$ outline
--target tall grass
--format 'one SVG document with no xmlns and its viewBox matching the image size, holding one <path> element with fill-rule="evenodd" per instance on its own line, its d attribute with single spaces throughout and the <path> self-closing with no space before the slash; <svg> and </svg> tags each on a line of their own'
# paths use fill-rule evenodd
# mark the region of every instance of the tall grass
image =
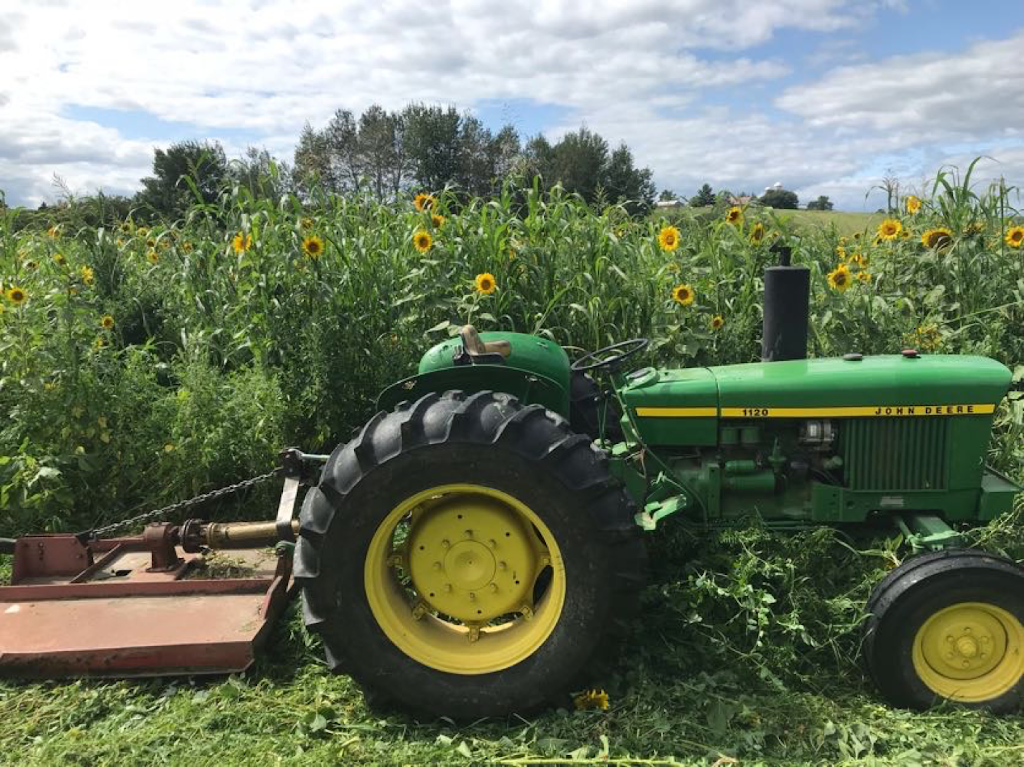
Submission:
<svg viewBox="0 0 1024 767">
<path fill-rule="evenodd" d="M 410 200 L 386 206 L 366 197 L 314 193 L 311 199 L 254 199 L 245 188 L 226 188 L 216 204 L 194 206 L 182 220 L 146 228 L 126 220 L 115 231 L 78 224 L 71 209 L 51 231 L 14 231 L 14 210 L 0 214 L 0 279 L 5 290 L 22 289 L 25 303 L 4 299 L 0 316 L 0 405 L 8 415 L 0 429 L 0 531 L 63 528 L 108 519 L 265 470 L 283 444 L 329 449 L 371 414 L 378 390 L 413 371 L 418 355 L 459 323 L 544 334 L 572 349 L 588 349 L 638 335 L 652 337 L 648 362 L 680 366 L 742 362 L 758 358 L 763 269 L 777 260 L 770 246 L 784 242 L 812 272 L 812 354 L 893 352 L 912 344 L 928 351 L 982 353 L 1016 366 L 1024 353 L 1023 250 L 1008 246 L 1004 235 L 1019 219 L 1010 204 L 1013 190 L 997 186 L 978 194 L 970 185 L 970 168 L 962 179 L 949 169 L 939 173 L 921 212 L 900 216 L 906 235 L 879 241 L 873 229 L 847 236 L 751 208 L 734 224 L 718 208 L 674 220 L 630 218 L 620 206 L 591 210 L 575 196 L 507 186 L 498 199 L 465 201 L 441 192 L 429 210 L 417 211 Z M 1002 468 L 1020 472 L 1021 411 L 999 415 L 1003 437 L 994 448 Z M 841 292 L 830 287 L 826 277 L 843 260 L 851 264 L 852 286 Z M 674 252 L 659 248 L 659 229 L 674 222 L 682 236 Z M 941 226 L 951 231 L 938 247 L 924 247 L 920 235 Z M 686 307 L 670 296 L 676 284 L 690 284 L 697 299 Z M 499 288 L 489 296 L 475 291 L 474 277 L 492 273 Z M 323 253 L 310 258 L 302 244 L 314 236 L 323 240 Z M 432 236 L 429 250 L 417 251 L 412 236 L 421 229 Z M 717 331 L 710 324 L 716 314 L 725 321 Z"/>
</svg>

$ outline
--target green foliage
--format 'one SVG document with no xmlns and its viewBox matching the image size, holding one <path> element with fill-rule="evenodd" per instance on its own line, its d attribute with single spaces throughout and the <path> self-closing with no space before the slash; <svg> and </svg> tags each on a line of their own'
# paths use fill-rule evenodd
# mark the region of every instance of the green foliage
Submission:
<svg viewBox="0 0 1024 767">
<path fill-rule="evenodd" d="M 138 201 L 141 206 L 167 219 L 175 219 L 184 215 L 189 206 L 195 203 L 208 204 L 215 201 L 228 174 L 227 160 L 222 146 L 217 142 L 184 141 L 171 144 L 166 150 L 158 148 L 154 151 L 153 176 L 142 179 L 143 190 L 138 194 Z"/>
<path fill-rule="evenodd" d="M 816 200 L 808 202 L 806 208 L 808 210 L 831 211 L 833 208 L 833 204 L 827 195 L 820 195 Z"/>
<path fill-rule="evenodd" d="M 498 200 L 458 200 L 448 191 L 421 213 L 407 201 L 384 205 L 374 193 L 334 196 L 312 186 L 305 199 L 256 195 L 248 184 L 229 185 L 211 204 L 194 204 L 178 223 L 141 227 L 128 218 L 115 227 L 58 226 L 47 232 L 17 229 L 18 211 L 7 210 L 0 221 L 0 282 L 26 291 L 25 304 L 0 303 L 0 405 L 9 416 L 0 427 L 0 497 L 9 513 L 0 524 L 0 533 L 74 527 L 178 498 L 269 468 L 276 449 L 288 443 L 328 451 L 371 414 L 377 392 L 412 371 L 421 352 L 454 325 L 471 320 L 481 328 L 543 333 L 572 349 L 591 349 L 638 334 L 653 338 L 645 363 L 668 365 L 698 365 L 750 361 L 759 356 L 761 274 L 774 259 L 769 244 L 781 237 L 794 247 L 794 259 L 812 269 L 811 352 L 820 355 L 891 352 L 910 344 L 927 351 L 982 353 L 1014 366 L 1024 355 L 1021 252 L 1005 244 L 1008 189 L 972 196 L 945 173 L 921 213 L 902 219 L 909 236 L 876 243 L 872 230 L 845 235 L 749 207 L 740 221 L 728 224 L 723 205 L 677 215 L 682 244 L 670 253 L 658 248 L 659 221 L 636 220 L 619 204 L 595 210 L 559 188 L 505 186 Z M 1020 412 L 1002 408 L 992 457 L 1005 471 L 1020 472 Z M 843 294 L 829 288 L 825 276 L 844 258 L 859 279 Z M 920 233 L 942 224 L 954 234 L 939 250 L 922 246 Z M 693 286 L 697 301 L 684 308 L 671 301 L 671 288 L 680 282 Z M 474 277 L 484 271 L 494 275 L 499 289 L 489 296 L 475 292 Z M 414 231 L 430 232 L 431 248 L 422 254 L 411 244 Z M 311 259 L 303 250 L 303 241 L 316 235 L 325 251 Z M 709 326 L 714 314 L 726 321 L 717 332 Z"/>
<path fill-rule="evenodd" d="M 759 200 L 765 206 L 777 209 L 797 209 L 799 205 L 798 197 L 795 192 L 783 189 L 768 189 Z"/>
<path fill-rule="evenodd" d="M 706 207 L 714 205 L 717 199 L 710 184 L 705 183 L 689 200 L 689 204 L 693 207 Z"/>
</svg>

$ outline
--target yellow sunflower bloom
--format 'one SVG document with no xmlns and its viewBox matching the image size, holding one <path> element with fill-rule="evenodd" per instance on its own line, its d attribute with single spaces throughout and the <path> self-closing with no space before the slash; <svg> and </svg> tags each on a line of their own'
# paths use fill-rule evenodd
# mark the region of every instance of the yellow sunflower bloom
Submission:
<svg viewBox="0 0 1024 767">
<path fill-rule="evenodd" d="M 841 246 L 836 246 L 836 256 L 842 260 L 845 260 L 847 255 L 845 248 Z"/>
<path fill-rule="evenodd" d="M 714 315 L 710 321 L 710 326 L 713 331 L 718 331 L 723 327 L 724 323 L 724 318 L 720 315 Z"/>
<path fill-rule="evenodd" d="M 420 193 L 415 196 L 413 203 L 417 211 L 422 211 L 433 208 L 436 201 L 434 197 L 427 193 Z"/>
<path fill-rule="evenodd" d="M 19 306 L 27 300 L 27 294 L 25 290 L 17 286 L 12 286 L 5 291 L 5 295 L 10 302 L 16 306 Z"/>
<path fill-rule="evenodd" d="M 94 281 L 94 271 L 91 267 L 84 265 L 79 269 L 80 277 L 85 285 L 92 285 Z"/>
<path fill-rule="evenodd" d="M 158 253 L 154 250 L 150 250 L 147 254 L 147 259 L 153 264 L 157 264 L 160 257 Z"/>
<path fill-rule="evenodd" d="M 304 217 L 300 219 L 300 224 L 301 228 L 305 229 L 309 229 L 313 228 L 314 224 L 313 219 L 308 217 Z"/>
<path fill-rule="evenodd" d="M 489 295 L 496 291 L 496 281 L 494 276 L 490 273 L 483 273 L 477 275 L 475 279 L 475 285 L 476 289 L 479 293 Z"/>
<path fill-rule="evenodd" d="M 849 288 L 852 283 L 852 276 L 848 267 L 845 263 L 841 263 L 831 272 L 827 276 L 827 281 L 831 288 L 840 292 L 843 292 Z"/>
<path fill-rule="evenodd" d="M 573 700 L 576 710 L 589 710 L 593 709 L 606 710 L 609 708 L 609 696 L 604 690 L 592 689 L 576 695 Z"/>
<path fill-rule="evenodd" d="M 58 226 L 55 225 L 50 227 L 47 231 L 48 236 L 52 238 L 58 238 L 60 231 Z"/>
<path fill-rule="evenodd" d="M 302 248 L 306 256 L 313 260 L 317 260 L 322 254 L 324 250 L 324 244 L 322 239 L 317 235 L 310 235 L 303 240 L 302 244 Z"/>
<path fill-rule="evenodd" d="M 63 266 L 66 262 L 66 257 L 60 253 L 56 253 L 52 256 L 55 262 L 58 266 Z"/>
<path fill-rule="evenodd" d="M 241 253 L 248 250 L 252 247 L 253 239 L 251 234 L 246 234 L 242 232 L 238 232 L 232 239 L 232 246 L 236 254 L 237 253 Z"/>
<path fill-rule="evenodd" d="M 857 280 L 863 283 L 870 283 L 872 279 L 872 275 L 865 271 L 860 271 L 857 275 Z"/>
<path fill-rule="evenodd" d="M 26 270 L 30 271 L 34 271 L 39 267 L 36 261 L 30 259 L 25 262 L 25 266 Z"/>
<path fill-rule="evenodd" d="M 1006 232 L 1005 239 L 1006 244 L 1014 248 L 1021 248 L 1022 244 L 1024 244 L 1024 226 L 1016 226 L 1011 228 Z"/>
<path fill-rule="evenodd" d="M 861 269 L 865 268 L 869 264 L 869 259 L 861 253 L 854 253 L 849 256 L 849 261 L 854 264 Z"/>
<path fill-rule="evenodd" d="M 432 243 L 432 239 L 430 234 L 424 230 L 417 230 L 413 235 L 413 243 L 416 249 L 421 253 L 425 253 L 430 250 Z"/>
<path fill-rule="evenodd" d="M 681 240 L 680 232 L 675 226 L 667 225 L 662 228 L 658 235 L 658 240 L 659 246 L 663 251 L 668 252 L 674 251 L 679 245 Z"/>
<path fill-rule="evenodd" d="M 683 306 L 687 306 L 693 303 L 695 299 L 695 293 L 692 287 L 688 284 L 683 283 L 677 285 L 672 289 L 671 294 L 672 300 Z"/>
<path fill-rule="evenodd" d="M 100 324 L 104 329 L 109 330 L 113 329 L 115 326 L 115 320 L 111 315 L 107 314 L 100 319 Z"/>
<path fill-rule="evenodd" d="M 756 244 L 761 242 L 765 234 L 765 229 L 762 223 L 756 222 L 752 228 L 749 235 L 750 242 Z"/>
<path fill-rule="evenodd" d="M 906 198 L 905 203 L 908 213 L 915 214 L 921 209 L 922 204 L 920 199 L 913 195 L 911 195 Z"/>
<path fill-rule="evenodd" d="M 926 248 L 933 249 L 945 248 L 952 244 L 952 233 L 950 229 L 946 227 L 938 227 L 924 232 L 921 237 L 921 242 Z"/>
<path fill-rule="evenodd" d="M 737 224 L 741 222 L 742 218 L 742 209 L 737 206 L 732 206 L 727 212 L 725 218 L 728 223 L 733 224 Z"/>
<path fill-rule="evenodd" d="M 136 234 L 140 237 L 146 237 L 149 230 L 145 227 L 140 227 L 136 230 Z"/>
<path fill-rule="evenodd" d="M 877 233 L 878 237 L 885 240 L 893 240 L 899 236 L 903 229 L 902 223 L 896 219 L 886 219 L 878 226 Z"/>
<path fill-rule="evenodd" d="M 440 228 L 444 225 L 445 221 L 445 217 L 438 214 L 432 214 L 431 219 L 432 225 L 436 228 Z"/>
</svg>

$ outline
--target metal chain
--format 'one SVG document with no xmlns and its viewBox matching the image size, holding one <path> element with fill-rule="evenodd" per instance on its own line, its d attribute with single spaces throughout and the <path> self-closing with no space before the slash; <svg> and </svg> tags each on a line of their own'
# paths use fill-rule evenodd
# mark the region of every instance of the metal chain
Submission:
<svg viewBox="0 0 1024 767">
<path fill-rule="evenodd" d="M 279 467 L 270 472 L 215 490 L 202 494 L 190 499 L 174 503 L 103 527 L 97 528 L 92 531 L 92 536 L 98 538 L 124 528 L 158 520 L 208 501 L 248 489 L 263 482 L 278 476 L 284 471 Z"/>
</svg>

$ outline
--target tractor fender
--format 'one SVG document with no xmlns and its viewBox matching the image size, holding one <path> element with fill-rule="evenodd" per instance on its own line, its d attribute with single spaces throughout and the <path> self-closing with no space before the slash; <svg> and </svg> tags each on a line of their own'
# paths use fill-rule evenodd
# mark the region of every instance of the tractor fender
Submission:
<svg viewBox="0 0 1024 767">
<path fill-rule="evenodd" d="M 382 391 L 377 400 L 377 410 L 389 411 L 402 401 L 414 401 L 428 393 L 460 390 L 469 393 L 480 391 L 495 391 L 511 394 L 524 404 L 539 404 L 567 418 L 569 414 L 569 392 L 553 380 L 534 372 L 506 365 L 478 364 L 456 366 L 434 370 L 401 380 Z"/>
</svg>

